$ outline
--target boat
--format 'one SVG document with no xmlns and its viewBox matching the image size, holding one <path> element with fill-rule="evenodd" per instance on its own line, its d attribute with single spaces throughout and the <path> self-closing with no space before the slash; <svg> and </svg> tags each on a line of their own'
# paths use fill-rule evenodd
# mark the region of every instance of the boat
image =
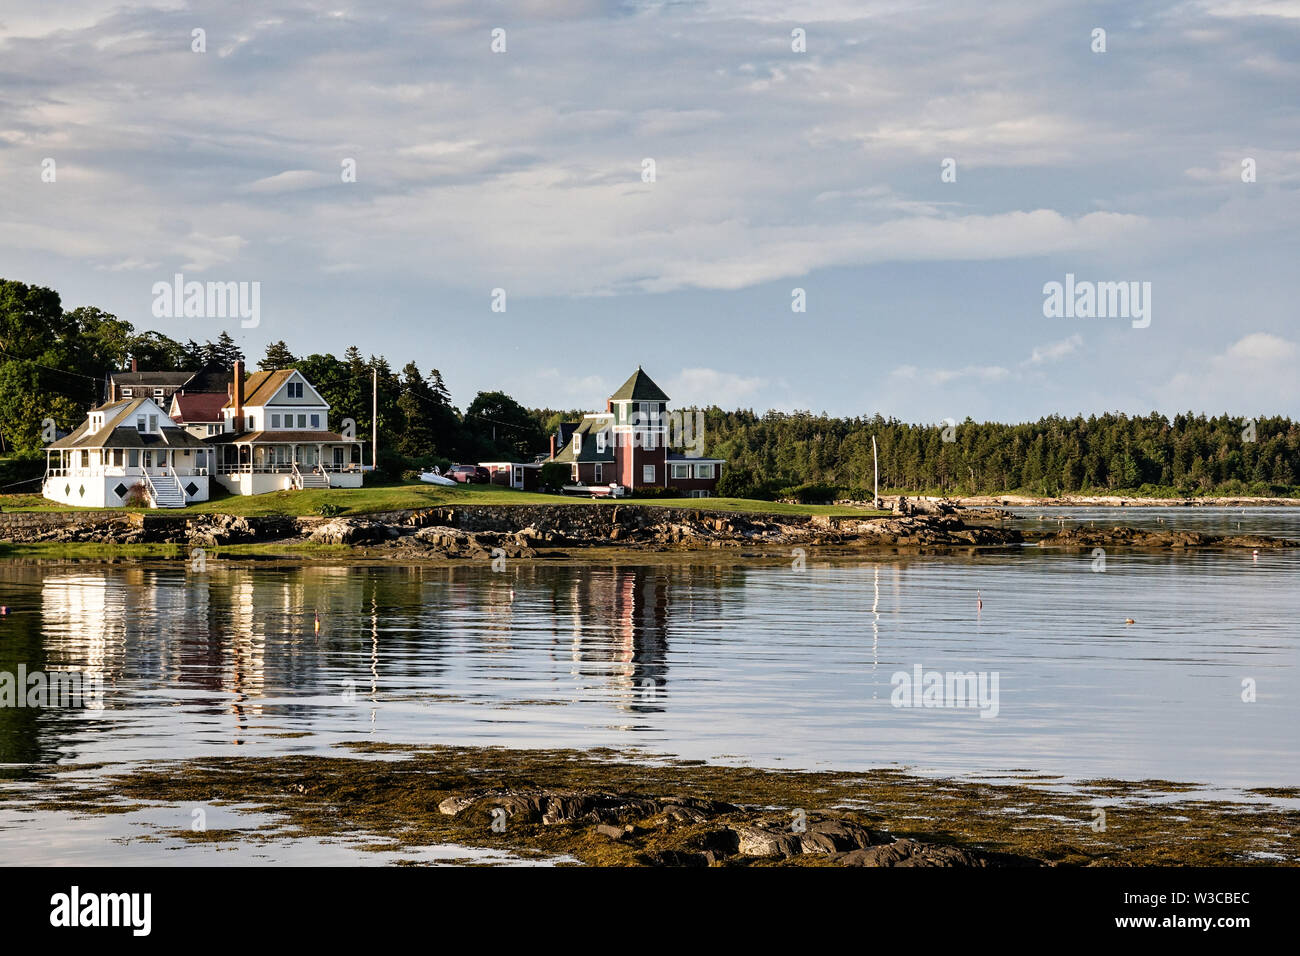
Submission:
<svg viewBox="0 0 1300 956">
<path fill-rule="evenodd" d="M 431 471 L 421 473 L 420 480 L 427 483 L 446 486 L 454 486 L 458 483 L 452 479 L 442 475 L 439 469 L 436 467 Z"/>
<path fill-rule="evenodd" d="M 587 495 L 594 498 L 599 497 L 612 497 L 617 498 L 624 497 L 627 489 L 623 486 L 613 483 L 606 485 L 588 485 L 576 484 L 564 485 L 561 490 L 566 494 Z"/>
</svg>

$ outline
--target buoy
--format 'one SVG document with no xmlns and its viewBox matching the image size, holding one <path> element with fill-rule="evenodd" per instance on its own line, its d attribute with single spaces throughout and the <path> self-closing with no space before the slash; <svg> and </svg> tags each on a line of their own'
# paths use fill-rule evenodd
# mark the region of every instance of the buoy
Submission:
<svg viewBox="0 0 1300 956">
<path fill-rule="evenodd" d="M 1130 618 L 1126 618 L 1124 624 L 1128 625 L 1136 623 L 1134 619 Z"/>
<path fill-rule="evenodd" d="M 314 612 L 314 629 L 316 634 L 319 634 L 320 628 L 320 622 L 318 612 Z"/>
<path fill-rule="evenodd" d="M 1253 555 L 1253 559 L 1257 564 L 1259 552 L 1258 549 L 1254 549 L 1252 553 Z"/>
<path fill-rule="evenodd" d="M 981 592 L 977 590 L 977 610 L 982 609 L 982 596 Z"/>
</svg>

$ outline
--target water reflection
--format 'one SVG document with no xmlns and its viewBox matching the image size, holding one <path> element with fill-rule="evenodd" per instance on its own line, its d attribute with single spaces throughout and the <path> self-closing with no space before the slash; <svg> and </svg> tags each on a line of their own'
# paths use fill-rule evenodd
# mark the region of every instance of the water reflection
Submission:
<svg viewBox="0 0 1300 956">
<path fill-rule="evenodd" d="M 1296 554 L 1114 552 L 1104 574 L 1091 573 L 1088 554 L 1016 548 L 956 554 L 811 559 L 802 573 L 779 559 L 710 561 L 708 555 L 619 568 L 515 562 L 503 573 L 480 563 L 451 566 L 233 564 L 211 559 L 205 573 L 171 562 L 120 566 L 0 562 L 0 602 L 13 610 L 0 619 L 0 668 L 86 669 L 103 678 L 105 710 L 94 712 L 0 708 L 0 763 L 167 758 L 230 752 L 325 752 L 335 743 L 367 736 L 397 743 L 485 743 L 512 746 L 637 746 L 706 759 L 722 756 L 794 766 L 869 767 L 891 762 L 956 772 L 1024 767 L 1050 772 L 1286 785 L 1300 779 L 1300 760 L 1288 729 L 1300 720 L 1292 688 L 1298 665 Z M 1000 672 L 1003 700 L 997 721 L 958 711 L 891 708 L 891 674 L 918 664 L 928 669 Z M 1258 681 L 1259 701 L 1246 707 L 1239 697 L 1243 677 Z"/>
</svg>

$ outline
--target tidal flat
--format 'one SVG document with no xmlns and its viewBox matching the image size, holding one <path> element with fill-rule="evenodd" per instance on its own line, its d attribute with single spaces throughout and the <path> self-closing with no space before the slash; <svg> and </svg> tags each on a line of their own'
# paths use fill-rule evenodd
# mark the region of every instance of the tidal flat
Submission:
<svg viewBox="0 0 1300 956">
<path fill-rule="evenodd" d="M 454 862 L 521 860 L 604 866 L 708 865 L 723 866 L 1045 866 L 1236 865 L 1300 863 L 1300 788 L 1274 788 L 1225 800 L 1211 798 L 1196 786 L 1160 780 L 1062 782 L 1030 773 L 996 782 L 920 776 L 888 768 L 864 772 L 790 771 L 703 763 L 608 750 L 513 749 L 494 747 L 416 747 L 353 741 L 337 756 L 226 757 L 168 761 L 132 768 L 45 768 L 0 791 L 0 808 L 27 814 L 113 815 L 170 807 L 165 824 L 135 840 L 170 838 L 192 846 L 240 841 L 310 842 L 344 836 L 361 851 L 381 852 L 401 862 L 418 862 L 427 848 L 457 846 L 468 851 Z M 250 820 L 250 825 L 203 829 L 174 825 L 197 809 L 222 807 Z"/>
</svg>

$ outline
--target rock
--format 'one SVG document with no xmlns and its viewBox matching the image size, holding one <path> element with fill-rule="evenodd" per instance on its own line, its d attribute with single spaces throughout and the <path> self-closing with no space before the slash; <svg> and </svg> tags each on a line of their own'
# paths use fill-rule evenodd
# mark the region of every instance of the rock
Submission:
<svg viewBox="0 0 1300 956">
<path fill-rule="evenodd" d="M 595 832 L 608 838 L 615 841 L 621 841 L 627 838 L 631 833 L 631 827 L 621 827 L 605 824 L 600 824 L 595 827 Z"/>
<path fill-rule="evenodd" d="M 739 853 L 744 856 L 767 858 L 777 857 L 786 858 L 799 854 L 802 850 L 800 837 L 794 833 L 754 826 L 735 828 Z"/>
<path fill-rule="evenodd" d="M 846 866 L 883 867 L 903 866 L 908 867 L 943 867 L 984 868 L 1018 866 L 1041 866 L 1038 861 L 1016 856 L 933 844 L 927 844 L 908 839 L 900 839 L 891 843 L 836 855 L 831 858 L 837 863 Z"/>
</svg>

